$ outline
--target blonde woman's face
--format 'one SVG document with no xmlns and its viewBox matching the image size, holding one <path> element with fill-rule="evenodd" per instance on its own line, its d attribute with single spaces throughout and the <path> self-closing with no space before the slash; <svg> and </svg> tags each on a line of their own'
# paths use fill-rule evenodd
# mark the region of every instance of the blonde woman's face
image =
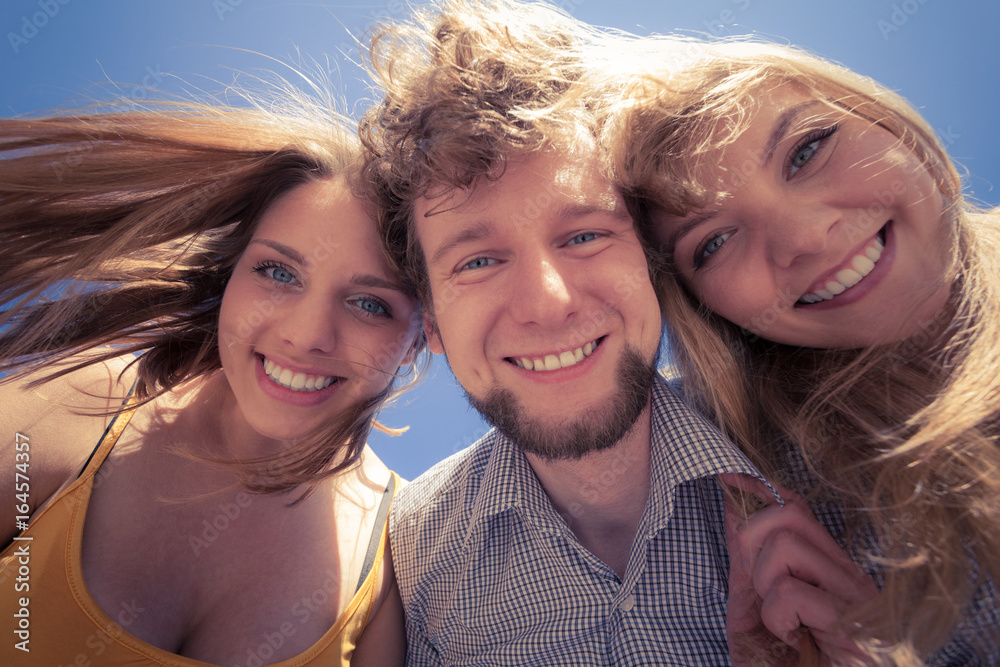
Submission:
<svg viewBox="0 0 1000 667">
<path fill-rule="evenodd" d="M 227 286 L 220 311 L 220 351 L 222 365 L 244 416 L 258 433 L 278 440 L 306 436 L 330 417 L 386 388 L 400 365 L 411 362 L 420 321 L 417 305 L 386 267 L 379 250 L 374 223 L 340 179 L 306 183 L 283 195 L 265 212 L 251 242 L 238 263 Z"/>
<path fill-rule="evenodd" d="M 663 215 L 657 222 L 658 238 L 672 254 L 682 280 L 698 299 L 719 315 L 764 338 L 792 345 L 829 348 L 859 347 L 902 339 L 926 327 L 940 328 L 935 319 L 946 304 L 950 281 L 948 235 L 944 222 L 943 199 L 931 175 L 914 153 L 884 128 L 790 87 L 770 90 L 755 110 L 747 130 L 720 155 L 712 173 L 720 194 L 714 203 L 683 218 Z"/>
</svg>

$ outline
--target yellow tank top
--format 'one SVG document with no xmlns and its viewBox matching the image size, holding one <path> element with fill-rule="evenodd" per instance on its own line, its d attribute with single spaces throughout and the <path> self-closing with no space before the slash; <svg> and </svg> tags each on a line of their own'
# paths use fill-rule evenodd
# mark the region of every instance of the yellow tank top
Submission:
<svg viewBox="0 0 1000 667">
<path fill-rule="evenodd" d="M 48 667 L 146 666 L 201 667 L 210 664 L 167 652 L 140 640 L 126 631 L 131 618 L 125 607 L 114 618 L 101 609 L 87 589 L 82 575 L 81 552 L 83 528 L 95 476 L 126 426 L 133 412 L 131 407 L 121 411 L 111 423 L 78 479 L 49 504 L 0 556 L 0 666 L 33 665 Z M 251 649 L 240 664 L 288 667 L 347 665 L 374 605 L 387 538 L 387 512 L 399 480 L 393 472 L 377 514 L 376 525 L 383 529 L 373 535 L 359 587 L 350 604 L 334 624 L 309 650 L 287 660 L 272 664 L 267 658 L 274 649 L 263 641 L 256 651 Z"/>
</svg>

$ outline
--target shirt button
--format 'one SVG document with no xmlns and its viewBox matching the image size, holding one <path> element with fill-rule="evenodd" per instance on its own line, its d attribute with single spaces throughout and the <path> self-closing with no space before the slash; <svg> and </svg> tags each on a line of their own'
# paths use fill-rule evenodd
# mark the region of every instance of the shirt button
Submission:
<svg viewBox="0 0 1000 667">
<path fill-rule="evenodd" d="M 620 609 L 624 612 L 629 612 L 634 608 L 636 600 L 633 594 L 628 594 L 623 600 L 620 605 Z"/>
</svg>

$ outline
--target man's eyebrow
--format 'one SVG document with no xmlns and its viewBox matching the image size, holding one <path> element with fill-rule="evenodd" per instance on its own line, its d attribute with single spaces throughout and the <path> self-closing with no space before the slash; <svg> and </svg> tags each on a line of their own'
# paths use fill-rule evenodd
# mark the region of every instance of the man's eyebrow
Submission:
<svg viewBox="0 0 1000 667">
<path fill-rule="evenodd" d="M 798 115 L 810 107 L 820 103 L 816 100 L 811 100 L 791 107 L 781 114 L 774 127 L 765 145 L 764 156 L 764 164 L 769 163 L 777 147 Z"/>
<path fill-rule="evenodd" d="M 622 219 L 630 218 L 630 214 L 622 201 L 617 198 L 613 204 L 607 205 L 603 203 L 597 204 L 578 203 L 565 205 L 557 211 L 557 216 L 561 218 L 581 218 L 586 216 L 595 214 L 602 215 L 609 215 L 615 218 Z"/>
<path fill-rule="evenodd" d="M 288 246 L 272 240 L 266 239 L 254 239 L 249 243 L 259 243 L 269 247 L 278 252 L 283 254 L 294 261 L 299 264 L 305 264 L 305 261 L 302 255 L 296 250 Z"/>
<path fill-rule="evenodd" d="M 673 254 L 677 242 L 695 228 L 719 215 L 717 210 L 713 210 L 704 212 L 680 224 L 678 227 L 669 237 L 666 249 L 669 253 Z"/>
<path fill-rule="evenodd" d="M 487 238 L 495 232 L 496 224 L 492 219 L 482 219 L 463 229 L 445 240 L 430 258 L 429 264 L 434 264 L 456 247 L 463 244 L 479 241 Z M 608 215 L 620 220 L 631 219 L 626 207 L 619 199 L 613 204 L 595 203 L 570 203 L 559 208 L 554 214 L 557 219 L 575 219 L 597 214 Z M 530 219 L 526 218 L 530 224 Z"/>
<path fill-rule="evenodd" d="M 470 226 L 464 228 L 455 234 L 446 238 L 440 247 L 434 252 L 429 261 L 429 264 L 434 264 L 438 261 L 446 254 L 458 246 L 467 243 L 478 241 L 488 237 L 492 234 L 496 224 L 489 220 L 480 220 Z"/>
</svg>

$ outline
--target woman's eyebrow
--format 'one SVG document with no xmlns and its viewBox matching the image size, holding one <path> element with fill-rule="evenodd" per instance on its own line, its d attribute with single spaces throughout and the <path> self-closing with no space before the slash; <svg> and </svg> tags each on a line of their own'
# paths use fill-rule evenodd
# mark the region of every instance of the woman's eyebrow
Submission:
<svg viewBox="0 0 1000 667">
<path fill-rule="evenodd" d="M 667 251 L 673 254 L 677 241 L 684 237 L 695 228 L 719 215 L 717 210 L 712 210 L 701 213 L 680 224 L 678 227 L 668 238 Z"/>
<path fill-rule="evenodd" d="M 281 253 L 299 264 L 304 264 L 305 261 L 302 255 L 295 249 L 275 241 L 267 239 L 253 239 L 250 243 L 259 243 L 269 247 L 276 251 Z"/>
<path fill-rule="evenodd" d="M 786 110 L 778 119 L 765 145 L 764 158 L 764 164 L 768 164 L 772 158 L 777 147 L 798 115 L 810 107 L 820 103 L 816 100 L 811 100 L 796 105 Z"/>
<path fill-rule="evenodd" d="M 350 279 L 350 283 L 358 286 L 374 288 L 381 288 L 405 293 L 405 289 L 400 284 L 372 274 L 360 273 L 354 273 Z"/>
</svg>

